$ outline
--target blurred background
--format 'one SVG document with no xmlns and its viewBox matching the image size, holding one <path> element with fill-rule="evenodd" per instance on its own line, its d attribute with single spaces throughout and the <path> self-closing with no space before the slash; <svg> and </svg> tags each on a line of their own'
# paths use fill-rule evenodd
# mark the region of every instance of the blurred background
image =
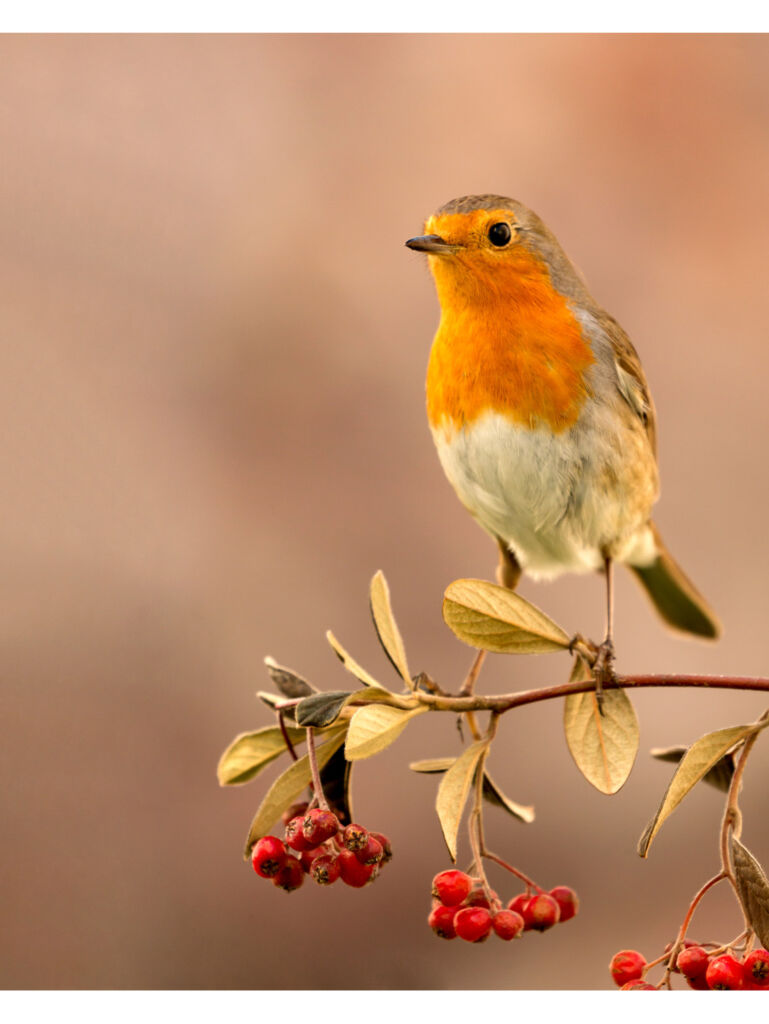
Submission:
<svg viewBox="0 0 769 1024">
<path fill-rule="evenodd" d="M 713 647 L 668 635 L 627 573 L 618 573 L 617 643 L 620 671 L 769 674 L 766 381 L 769 362 L 765 279 L 769 258 L 769 38 L 762 36 L 223 35 L 0 37 L 0 273 L 3 516 L 0 523 L 3 660 L 0 760 L 0 984 L 6 988 L 606 988 L 610 955 L 631 946 L 654 958 L 675 934 L 692 894 L 717 870 L 721 795 L 699 786 L 662 830 L 646 862 L 634 848 L 672 773 L 647 752 L 754 718 L 769 702 L 759 694 L 649 690 L 636 694 L 642 747 L 630 782 L 612 799 L 595 792 L 578 773 L 563 742 L 560 705 L 543 703 L 504 717 L 489 767 L 509 796 L 538 808 L 529 827 L 489 809 L 489 844 L 544 884 L 576 887 L 583 907 L 573 923 L 513 945 L 440 943 L 426 927 L 431 876 L 449 865 L 434 812 L 435 779 L 410 774 L 407 762 L 459 749 L 451 716 L 420 718 L 390 750 L 355 768 L 355 817 L 392 838 L 396 858 L 376 885 L 360 890 L 309 887 L 289 896 L 258 880 L 240 855 L 250 820 L 277 766 L 241 789 L 219 790 L 215 763 L 235 734 L 271 722 L 255 691 L 269 686 L 262 660 L 268 653 L 328 690 L 351 682 L 324 641 L 328 627 L 385 684 L 397 685 L 369 624 L 367 586 L 377 568 L 386 574 L 412 666 L 455 688 L 473 657 L 441 623 L 441 592 L 453 578 L 493 575 L 497 551 L 457 501 L 440 468 L 424 417 L 424 374 L 438 307 L 425 261 L 402 246 L 436 207 L 457 195 L 489 191 L 517 197 L 543 217 L 639 349 L 658 408 L 663 491 L 656 518 L 672 551 L 722 616 L 726 635 Z M 522 592 L 568 629 L 601 637 L 604 587 L 600 578 L 567 577 L 550 584 L 523 583 Z M 489 694 L 566 680 L 567 657 L 488 658 L 479 687 Z M 768 740 L 757 744 L 743 789 L 744 842 L 769 865 Z M 694 938 L 726 941 L 741 931 L 741 917 L 726 891 L 716 890 L 695 920 Z M 495 874 L 503 896 L 518 891 Z"/>
</svg>

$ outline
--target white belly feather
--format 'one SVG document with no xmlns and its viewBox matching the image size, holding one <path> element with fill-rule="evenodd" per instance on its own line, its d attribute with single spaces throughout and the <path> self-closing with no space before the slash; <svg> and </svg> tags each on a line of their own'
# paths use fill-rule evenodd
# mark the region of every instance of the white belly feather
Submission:
<svg viewBox="0 0 769 1024">
<path fill-rule="evenodd" d="M 547 428 L 526 428 L 499 414 L 490 411 L 460 430 L 445 423 L 432 432 L 444 471 L 463 504 L 488 532 L 508 543 L 522 567 L 535 577 L 552 577 L 564 572 L 587 572 L 603 567 L 603 552 L 608 549 L 613 557 L 642 565 L 654 557 L 653 538 L 647 526 L 651 504 L 640 508 L 637 500 L 624 500 L 626 488 L 638 488 L 637 472 L 628 470 L 636 462 L 618 447 L 610 422 L 583 424 L 557 435 Z M 656 498 L 656 467 L 654 480 L 643 481 Z M 592 453 L 588 464 L 579 453 Z M 646 443 L 639 433 L 637 443 Z"/>
</svg>

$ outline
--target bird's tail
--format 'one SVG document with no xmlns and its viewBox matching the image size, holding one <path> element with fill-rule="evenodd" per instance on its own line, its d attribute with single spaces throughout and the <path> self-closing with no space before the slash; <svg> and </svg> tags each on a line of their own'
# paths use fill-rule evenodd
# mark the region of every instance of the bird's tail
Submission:
<svg viewBox="0 0 769 1024">
<path fill-rule="evenodd" d="M 654 537 L 657 556 L 651 563 L 644 566 L 628 566 L 640 581 L 657 610 L 666 623 L 675 629 L 701 637 L 715 639 L 720 635 L 722 629 L 718 618 L 669 553 L 654 524 L 650 524 Z"/>
</svg>

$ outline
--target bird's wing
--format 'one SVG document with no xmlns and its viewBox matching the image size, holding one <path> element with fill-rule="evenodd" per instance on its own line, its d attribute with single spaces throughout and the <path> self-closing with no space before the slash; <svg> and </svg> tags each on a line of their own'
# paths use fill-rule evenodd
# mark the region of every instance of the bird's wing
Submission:
<svg viewBox="0 0 769 1024">
<path fill-rule="evenodd" d="M 606 315 L 603 324 L 612 344 L 618 389 L 621 395 L 644 425 L 655 459 L 657 454 L 656 423 L 656 413 L 647 382 L 638 355 L 629 338 L 620 325 L 610 316 Z"/>
</svg>

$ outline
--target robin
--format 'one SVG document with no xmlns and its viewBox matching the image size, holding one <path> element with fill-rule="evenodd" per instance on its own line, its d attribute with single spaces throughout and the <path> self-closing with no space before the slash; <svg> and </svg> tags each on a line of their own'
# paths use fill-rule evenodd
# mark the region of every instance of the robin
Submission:
<svg viewBox="0 0 769 1024">
<path fill-rule="evenodd" d="M 604 571 L 607 579 L 607 631 L 598 655 L 602 670 L 610 669 L 613 652 L 613 563 L 628 565 L 669 627 L 701 637 L 717 638 L 721 628 L 714 613 L 668 552 L 650 516 L 659 494 L 655 410 L 639 357 L 619 323 L 598 305 L 556 239 L 538 216 L 516 200 L 496 195 L 477 195 L 451 200 L 426 221 L 424 234 L 405 243 L 410 249 L 426 253 L 441 305 L 441 319 L 431 350 L 427 375 L 427 414 L 440 461 L 461 502 L 500 546 L 499 582 L 513 590 L 524 571 L 534 578 L 552 578 L 566 572 Z"/>
</svg>

